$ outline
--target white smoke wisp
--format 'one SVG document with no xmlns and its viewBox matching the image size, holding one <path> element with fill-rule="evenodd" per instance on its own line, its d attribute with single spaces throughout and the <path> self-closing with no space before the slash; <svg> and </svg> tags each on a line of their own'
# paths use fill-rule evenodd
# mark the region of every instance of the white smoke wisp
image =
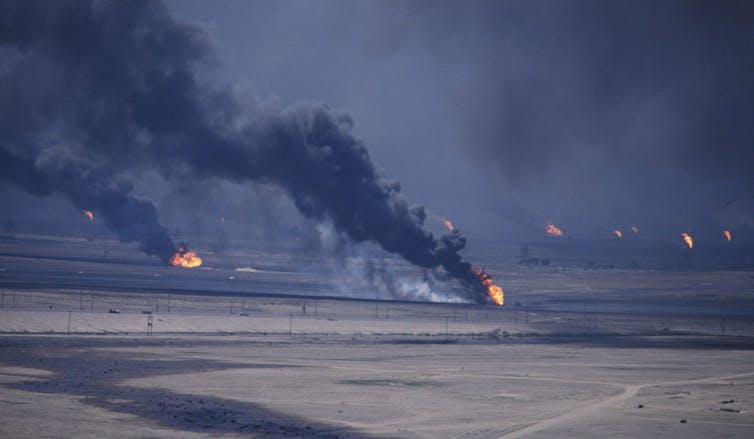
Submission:
<svg viewBox="0 0 754 439">
<path fill-rule="evenodd" d="M 400 279 L 397 286 L 400 294 L 411 300 L 426 302 L 447 303 L 471 303 L 470 301 L 456 295 L 446 288 L 439 288 L 440 285 L 431 286 L 427 281 L 418 281 L 407 279 Z M 446 284 L 441 287 L 449 286 Z"/>
<path fill-rule="evenodd" d="M 345 296 L 362 298 L 367 297 L 382 300 L 401 300 L 446 303 L 470 303 L 457 295 L 452 288 L 452 282 L 433 281 L 434 272 L 423 272 L 410 266 L 404 267 L 402 263 L 397 265 L 392 265 L 380 258 L 375 258 L 370 254 L 371 258 L 363 255 L 348 257 L 338 269 L 333 271 L 333 280 L 339 294 Z"/>
</svg>

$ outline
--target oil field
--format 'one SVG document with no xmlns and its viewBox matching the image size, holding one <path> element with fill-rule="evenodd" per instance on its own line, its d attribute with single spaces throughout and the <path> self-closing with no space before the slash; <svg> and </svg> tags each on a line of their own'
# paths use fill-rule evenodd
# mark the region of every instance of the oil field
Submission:
<svg viewBox="0 0 754 439">
<path fill-rule="evenodd" d="M 754 422 L 754 151 L 754 64 L 751 53 L 754 10 L 750 2 L 488 1 L 200 1 L 4 0 L 0 9 L 0 438 L 64 437 L 459 438 L 750 437 Z"/>
<path fill-rule="evenodd" d="M 115 436 L 138 437 L 213 436 L 304 437 L 599 437 L 609 434 L 641 436 L 649 430 L 670 437 L 744 437 L 753 426 L 746 413 L 752 410 L 754 327 L 751 272 L 737 270 L 594 268 L 576 258 L 549 266 L 533 266 L 502 259 L 488 266 L 506 274 L 508 306 L 338 297 L 331 278 L 312 268 L 312 262 L 290 254 L 235 253 L 235 258 L 253 266 L 236 267 L 205 252 L 207 268 L 195 271 L 166 267 L 117 242 L 53 237 L 26 239 L 3 240 L 1 309 L 3 398 L 0 407 L 4 436 Z M 92 261 L 92 256 L 107 251 L 108 261 Z"/>
</svg>

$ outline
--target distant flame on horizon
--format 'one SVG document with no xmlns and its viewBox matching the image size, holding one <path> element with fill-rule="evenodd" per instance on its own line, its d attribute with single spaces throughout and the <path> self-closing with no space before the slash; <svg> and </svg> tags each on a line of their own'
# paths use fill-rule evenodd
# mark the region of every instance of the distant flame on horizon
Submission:
<svg viewBox="0 0 754 439">
<path fill-rule="evenodd" d="M 729 240 L 729 243 L 732 239 L 732 236 L 730 231 L 726 229 L 723 232 L 724 235 L 728 242 Z"/>
<path fill-rule="evenodd" d="M 561 229 L 552 224 L 548 224 L 545 230 L 548 235 L 555 236 L 563 236 L 563 233 Z"/>
<path fill-rule="evenodd" d="M 94 216 L 92 211 L 88 210 L 83 210 L 84 215 L 91 221 L 93 220 Z"/>
<path fill-rule="evenodd" d="M 690 249 L 693 248 L 693 240 L 691 236 L 687 233 L 683 232 L 685 233 L 681 233 L 681 237 L 682 237 L 684 241 Z"/>
<path fill-rule="evenodd" d="M 631 226 L 631 229 L 634 234 L 638 234 L 638 228 L 635 226 Z"/>
<path fill-rule="evenodd" d="M 615 231 L 614 229 L 612 233 L 619 238 L 623 238 L 621 237 L 623 236 L 621 231 L 616 229 Z"/>
<path fill-rule="evenodd" d="M 446 219 L 447 220 L 443 220 L 443 225 L 449 230 L 454 230 L 455 228 L 452 222 L 451 221 Z"/>
</svg>

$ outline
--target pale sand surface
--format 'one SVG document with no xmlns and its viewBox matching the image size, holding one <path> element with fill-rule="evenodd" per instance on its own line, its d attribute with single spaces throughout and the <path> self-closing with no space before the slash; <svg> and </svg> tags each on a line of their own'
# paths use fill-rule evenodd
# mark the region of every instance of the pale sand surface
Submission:
<svg viewBox="0 0 754 439">
<path fill-rule="evenodd" d="M 446 438 L 560 437 L 749 437 L 754 428 L 754 351 L 749 340 L 738 337 L 636 336 L 574 334 L 573 338 L 538 336 L 501 336 L 503 330 L 513 334 L 527 327 L 503 324 L 487 335 L 468 335 L 492 327 L 493 323 L 456 322 L 457 331 L 445 335 L 445 319 L 434 321 L 298 318 L 299 331 L 288 335 L 289 316 L 235 317 L 259 331 L 242 335 L 1 335 L 0 344 L 0 437 L 355 437 Z M 195 329 L 206 319 L 208 327 L 225 331 L 234 325 L 224 317 L 201 315 L 173 315 L 163 323 Z M 29 323 L 55 312 L 25 310 L 13 318 L 12 310 L 1 315 L 6 326 L 17 317 Z M 119 324 L 130 315 L 89 315 L 97 329 Z M 352 304 L 345 303 L 344 315 Z"/>
<path fill-rule="evenodd" d="M 292 319 L 286 316 L 274 317 L 180 314 L 154 314 L 152 322 L 152 332 L 159 333 L 280 333 L 308 334 L 312 333 L 345 334 L 359 333 L 368 334 L 444 334 L 446 326 L 445 320 L 407 322 L 394 320 L 342 319 L 296 316 Z M 145 333 L 147 329 L 148 315 L 133 313 L 110 314 L 106 313 L 75 312 L 71 314 L 70 333 Z M 20 311 L 0 311 L 0 332 L 21 333 L 52 333 L 67 334 L 68 328 L 68 312 L 43 312 L 22 310 Z M 447 324 L 449 334 L 460 333 L 478 333 L 497 330 L 501 325 L 500 321 L 477 322 L 466 322 L 450 320 Z M 508 329 L 524 329 L 523 325 L 512 325 Z"/>
</svg>

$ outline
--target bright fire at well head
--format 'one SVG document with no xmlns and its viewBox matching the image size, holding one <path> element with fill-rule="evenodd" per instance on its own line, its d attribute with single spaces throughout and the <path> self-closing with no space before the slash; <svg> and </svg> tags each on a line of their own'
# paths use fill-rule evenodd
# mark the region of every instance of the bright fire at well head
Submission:
<svg viewBox="0 0 754 439">
<path fill-rule="evenodd" d="M 179 266 L 185 268 L 193 268 L 201 266 L 203 262 L 201 258 L 195 252 L 191 251 L 186 251 L 185 246 L 181 245 L 176 251 L 169 261 L 172 266 Z"/>
<path fill-rule="evenodd" d="M 563 233 L 561 229 L 552 224 L 548 224 L 545 229 L 545 230 L 548 235 L 555 236 L 563 236 Z"/>
<path fill-rule="evenodd" d="M 723 231 L 723 233 L 726 239 L 730 242 L 732 240 L 732 236 L 730 231 L 726 229 L 726 230 Z"/>
<path fill-rule="evenodd" d="M 486 290 L 488 297 L 491 301 L 497 305 L 502 306 L 504 305 L 504 292 L 502 288 L 494 283 L 490 276 L 480 268 L 475 268 L 471 271 L 478 279 L 481 284 Z"/>
<path fill-rule="evenodd" d="M 454 226 L 450 220 L 443 220 L 443 225 L 449 230 L 454 230 Z"/>
<path fill-rule="evenodd" d="M 94 217 L 93 212 L 89 210 L 83 210 L 84 215 L 91 221 Z"/>
<path fill-rule="evenodd" d="M 616 237 L 621 238 L 623 236 L 621 231 L 616 229 L 617 230 L 613 230 L 613 233 Z"/>
</svg>

